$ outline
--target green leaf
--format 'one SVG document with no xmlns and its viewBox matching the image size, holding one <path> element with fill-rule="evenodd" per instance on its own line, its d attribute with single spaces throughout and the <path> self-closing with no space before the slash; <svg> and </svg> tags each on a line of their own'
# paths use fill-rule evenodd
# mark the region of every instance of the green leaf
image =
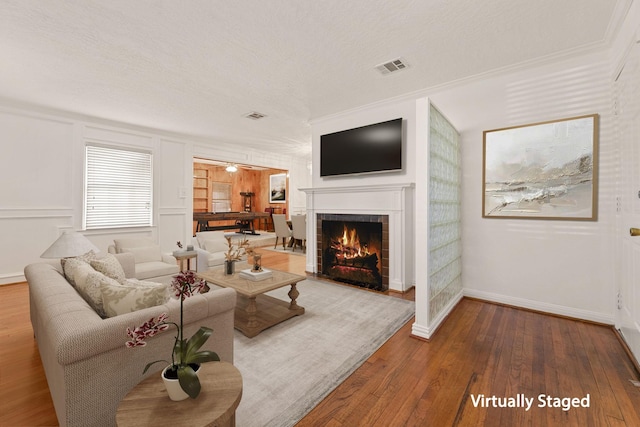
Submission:
<svg viewBox="0 0 640 427">
<path fill-rule="evenodd" d="M 193 363 L 200 364 L 213 361 L 220 361 L 218 354 L 214 352 L 206 350 L 207 351 L 202 351 L 189 356 L 189 359 L 187 363 Z"/>
<path fill-rule="evenodd" d="M 211 335 L 213 331 L 211 328 L 205 327 L 200 327 L 200 329 L 187 341 L 186 346 L 186 354 L 189 355 L 196 352 L 208 339 Z"/>
<path fill-rule="evenodd" d="M 174 355 L 177 359 L 176 363 L 180 365 L 189 363 L 185 361 L 186 357 L 186 355 L 185 350 L 186 346 L 184 341 L 176 340 L 174 348 Z"/>
<path fill-rule="evenodd" d="M 198 377 L 193 369 L 188 365 L 184 366 L 178 366 L 178 377 L 179 383 L 183 391 L 188 394 L 191 398 L 195 398 L 199 395 L 201 388 L 200 382 Z"/>
<path fill-rule="evenodd" d="M 158 360 L 151 362 L 146 365 L 143 371 L 143 375 L 145 374 L 152 365 L 156 363 L 161 362 L 169 363 L 168 361 L 164 360 Z"/>
</svg>

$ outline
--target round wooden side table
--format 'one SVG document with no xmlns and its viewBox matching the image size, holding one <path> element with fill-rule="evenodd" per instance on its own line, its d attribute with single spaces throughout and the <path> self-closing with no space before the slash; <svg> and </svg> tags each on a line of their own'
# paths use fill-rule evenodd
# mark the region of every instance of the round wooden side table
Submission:
<svg viewBox="0 0 640 427">
<path fill-rule="evenodd" d="M 171 401 L 158 372 L 150 376 L 133 388 L 119 404 L 116 415 L 116 422 L 118 427 L 145 427 L 153 425 L 187 425 L 195 427 L 210 427 L 235 426 L 235 411 L 240 402 L 242 394 L 242 378 L 240 372 L 231 364 L 227 362 L 211 362 L 202 364 L 198 374 L 202 388 L 199 396 L 195 399 L 188 398 L 182 401 Z"/>
</svg>

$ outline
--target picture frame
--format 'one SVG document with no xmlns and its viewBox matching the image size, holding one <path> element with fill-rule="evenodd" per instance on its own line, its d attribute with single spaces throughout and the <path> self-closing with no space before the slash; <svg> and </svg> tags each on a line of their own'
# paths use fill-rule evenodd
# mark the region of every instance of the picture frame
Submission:
<svg viewBox="0 0 640 427">
<path fill-rule="evenodd" d="M 492 130 L 483 131 L 483 154 L 482 217 L 487 218 L 572 220 L 597 221 L 598 171 L 598 113 L 575 117 Z"/>
<path fill-rule="evenodd" d="M 286 203 L 286 173 L 270 175 L 269 184 L 269 203 Z"/>
</svg>

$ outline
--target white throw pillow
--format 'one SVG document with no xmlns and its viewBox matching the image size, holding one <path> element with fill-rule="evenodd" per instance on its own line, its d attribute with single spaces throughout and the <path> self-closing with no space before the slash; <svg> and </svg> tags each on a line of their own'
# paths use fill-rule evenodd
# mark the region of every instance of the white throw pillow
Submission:
<svg viewBox="0 0 640 427">
<path fill-rule="evenodd" d="M 94 269 L 119 282 L 125 280 L 125 273 L 122 266 L 115 256 L 111 254 L 107 253 L 104 257 L 97 259 L 91 260 L 89 263 Z"/>
<path fill-rule="evenodd" d="M 121 252 L 128 252 L 133 254 L 135 259 L 135 263 L 140 263 L 158 261 L 162 261 L 161 249 L 159 245 L 151 245 L 153 246 L 137 247 L 123 247 Z"/>
<path fill-rule="evenodd" d="M 228 244 L 226 241 L 214 240 L 206 240 L 203 242 L 203 246 L 205 250 L 211 253 L 221 252 L 225 252 L 229 249 Z"/>
<path fill-rule="evenodd" d="M 121 284 L 102 283 L 101 288 L 103 308 L 107 316 L 111 317 L 163 304 L 168 301 L 168 285 L 164 284 L 128 279 Z"/>
<path fill-rule="evenodd" d="M 121 286 L 119 282 L 107 276 L 100 272 L 93 270 L 95 271 L 87 273 L 85 280 L 77 282 L 77 288 L 76 288 L 83 298 L 90 304 L 97 314 L 104 318 L 107 316 L 103 307 L 103 301 L 101 289 L 102 285 L 117 286 Z"/>
</svg>

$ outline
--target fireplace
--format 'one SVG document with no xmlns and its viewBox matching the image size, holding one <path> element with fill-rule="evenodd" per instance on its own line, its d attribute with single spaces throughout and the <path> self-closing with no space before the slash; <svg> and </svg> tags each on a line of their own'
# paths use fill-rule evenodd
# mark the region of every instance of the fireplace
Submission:
<svg viewBox="0 0 640 427">
<path fill-rule="evenodd" d="M 320 214 L 317 215 L 317 234 L 318 271 L 322 276 L 338 281 L 378 291 L 387 291 L 389 287 L 388 260 L 389 256 L 388 227 L 388 215 Z"/>
<path fill-rule="evenodd" d="M 414 272 L 414 237 L 416 233 L 414 225 L 414 184 L 389 183 L 383 184 L 348 186 L 343 185 L 301 189 L 306 193 L 307 219 L 307 248 L 314 248 L 307 251 L 306 271 L 322 276 L 322 224 L 325 219 L 329 221 L 342 220 L 360 222 L 373 222 L 382 223 L 382 251 L 378 265 L 381 271 L 383 290 L 404 292 L 415 285 Z"/>
</svg>

